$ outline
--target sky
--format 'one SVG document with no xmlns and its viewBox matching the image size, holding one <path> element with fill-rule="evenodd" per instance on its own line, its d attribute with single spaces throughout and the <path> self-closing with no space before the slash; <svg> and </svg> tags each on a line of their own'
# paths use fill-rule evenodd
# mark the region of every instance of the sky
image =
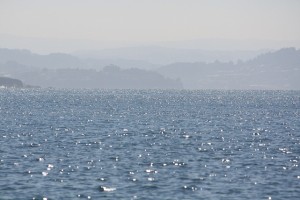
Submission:
<svg viewBox="0 0 300 200">
<path fill-rule="evenodd" d="M 17 46 L 17 38 L 45 39 L 59 41 L 95 41 L 104 44 L 153 44 L 158 42 L 177 41 L 184 41 L 202 39 L 250 40 L 295 41 L 300 41 L 300 0 L 294 0 L 0 0 L 0 37 L 6 38 L 2 45 L 9 46 L 10 42 Z M 25 45 L 20 41 L 20 47 Z"/>
</svg>

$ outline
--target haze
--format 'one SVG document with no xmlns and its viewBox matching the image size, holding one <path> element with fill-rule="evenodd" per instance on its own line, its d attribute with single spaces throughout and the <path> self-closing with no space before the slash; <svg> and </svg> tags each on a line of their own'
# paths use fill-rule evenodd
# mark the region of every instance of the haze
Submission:
<svg viewBox="0 0 300 200">
<path fill-rule="evenodd" d="M 42 0 L 0 0 L 0 87 L 33 87 L 105 89 L 197 89 L 282 90 L 300 90 L 300 0 L 294 0 Z"/>
<path fill-rule="evenodd" d="M 67 52 L 85 49 L 93 49 L 145 45 L 163 45 L 189 47 L 188 42 L 195 44 L 195 41 L 202 41 L 195 48 L 203 47 L 209 49 L 213 44 L 215 49 L 224 49 L 224 42 L 219 42 L 220 46 L 212 43 L 220 41 L 227 41 L 225 46 L 229 48 L 232 41 L 240 41 L 232 44 L 240 44 L 230 48 L 243 49 L 276 48 L 294 45 L 299 48 L 300 34 L 299 20 L 300 16 L 300 1 L 296 0 L 169 0 L 60 0 L 43 1 L 33 0 L 20 1 L 13 0 L 0 0 L 0 25 L 1 47 L 10 48 L 27 48 L 41 53 L 54 51 Z M 203 45 L 203 41 L 209 39 L 214 41 L 208 45 Z"/>
</svg>

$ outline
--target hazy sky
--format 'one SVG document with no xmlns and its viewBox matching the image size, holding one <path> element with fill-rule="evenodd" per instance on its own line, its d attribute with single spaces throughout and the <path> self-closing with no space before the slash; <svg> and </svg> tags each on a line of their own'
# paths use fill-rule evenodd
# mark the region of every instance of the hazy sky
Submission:
<svg viewBox="0 0 300 200">
<path fill-rule="evenodd" d="M 74 39 L 119 42 L 133 42 L 148 43 L 162 41 L 191 40 L 205 38 L 238 39 L 260 39 L 283 40 L 300 40 L 300 0 L 0 0 L 0 35 L 12 35 L 16 36 L 61 39 Z"/>
</svg>

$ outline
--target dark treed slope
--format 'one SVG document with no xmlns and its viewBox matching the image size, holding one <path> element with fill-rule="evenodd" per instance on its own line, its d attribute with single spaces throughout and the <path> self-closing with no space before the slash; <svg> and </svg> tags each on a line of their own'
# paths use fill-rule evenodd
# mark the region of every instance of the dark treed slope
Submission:
<svg viewBox="0 0 300 200">
<path fill-rule="evenodd" d="M 191 63 L 177 63 L 161 67 L 158 72 L 170 78 L 181 78 L 185 88 L 198 89 L 285 89 L 293 89 L 300 90 L 300 50 L 296 50 L 295 48 L 287 48 L 272 52 L 263 54 L 251 60 L 244 62 L 239 62 L 235 63 L 231 62 L 224 63 L 220 62 L 208 63 L 199 62 Z"/>
</svg>

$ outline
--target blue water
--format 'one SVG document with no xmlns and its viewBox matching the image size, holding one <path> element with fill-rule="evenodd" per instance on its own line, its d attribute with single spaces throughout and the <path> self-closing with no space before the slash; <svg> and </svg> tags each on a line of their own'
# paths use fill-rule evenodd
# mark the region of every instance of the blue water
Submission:
<svg viewBox="0 0 300 200">
<path fill-rule="evenodd" d="M 11 90 L 1 89 L 0 94 L 0 199 L 300 199 L 300 91 L 208 91 L 110 90 L 106 91 L 94 90 Z"/>
</svg>

